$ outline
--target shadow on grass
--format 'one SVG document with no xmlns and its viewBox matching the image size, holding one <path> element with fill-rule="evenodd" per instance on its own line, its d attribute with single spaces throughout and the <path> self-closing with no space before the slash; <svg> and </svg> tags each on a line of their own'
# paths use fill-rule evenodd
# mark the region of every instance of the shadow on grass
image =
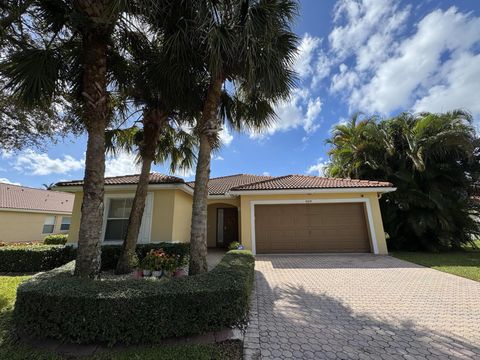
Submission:
<svg viewBox="0 0 480 360">
<path fill-rule="evenodd" d="M 435 358 L 466 359 L 480 358 L 480 349 L 479 344 L 468 340 L 422 328 L 410 321 L 388 316 L 388 312 L 382 317 L 372 316 L 353 310 L 339 300 L 323 293 L 313 293 L 306 288 L 290 284 L 272 289 L 261 272 L 256 271 L 256 291 L 260 331 L 260 342 L 263 354 L 268 352 L 273 356 L 280 356 L 278 352 L 287 351 L 298 351 L 297 357 L 347 359 L 351 354 L 359 358 L 377 359 L 383 358 L 402 359 L 406 356 L 417 359 Z M 382 314 L 381 309 L 375 313 Z M 375 303 L 369 306 L 376 307 Z M 369 301 L 367 296 L 364 300 Z"/>
</svg>

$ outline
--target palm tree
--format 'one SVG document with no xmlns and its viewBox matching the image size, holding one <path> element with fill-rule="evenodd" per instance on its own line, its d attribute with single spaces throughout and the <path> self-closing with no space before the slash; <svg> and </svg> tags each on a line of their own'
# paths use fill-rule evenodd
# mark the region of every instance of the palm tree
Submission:
<svg viewBox="0 0 480 360">
<path fill-rule="evenodd" d="M 199 2 L 197 6 L 199 48 L 195 52 L 201 55 L 208 71 L 207 82 L 208 83 L 201 116 L 198 120 L 196 128 L 200 144 L 195 179 L 195 187 L 193 199 L 190 250 L 190 274 L 197 274 L 207 271 L 206 255 L 207 251 L 206 238 L 208 185 L 210 170 L 211 150 L 218 144 L 218 134 L 226 121 L 233 120 L 231 124 L 236 130 L 245 127 L 261 129 L 270 123 L 275 116 L 270 105 L 275 101 L 287 97 L 293 84 L 294 74 L 290 68 L 296 49 L 297 37 L 291 32 L 290 25 L 297 11 L 297 4 L 291 0 L 261 1 L 257 2 L 224 0 Z M 238 106 L 234 112 L 220 111 L 222 95 L 230 95 L 246 107 Z M 260 111 L 242 111 L 248 108 L 256 108 Z"/>
<path fill-rule="evenodd" d="M 133 106 L 142 112 L 142 130 L 138 131 L 132 136 L 132 128 L 126 132 L 134 142 L 141 160 L 141 171 L 133 203 L 122 252 L 116 268 L 116 273 L 126 273 L 130 271 L 131 258 L 134 253 L 144 209 L 152 163 L 169 155 L 173 170 L 179 165 L 190 167 L 193 157 L 193 137 L 180 129 L 179 125 L 192 123 L 193 117 L 201 108 L 201 85 L 192 69 L 190 60 L 187 56 L 179 57 L 173 46 L 184 34 L 184 29 L 178 16 L 183 17 L 186 12 L 179 10 L 179 3 L 171 2 L 172 8 L 164 6 L 145 20 L 154 23 L 148 32 L 126 30 L 118 40 L 123 43 L 123 52 L 117 59 L 120 70 L 116 78 L 122 90 L 122 96 L 132 100 Z M 131 144 L 123 143 L 129 148 Z"/>
<path fill-rule="evenodd" d="M 440 114 L 426 113 L 417 114 L 403 113 L 394 118 L 377 121 L 370 121 L 368 127 L 351 122 L 349 126 L 335 128 L 332 137 L 328 142 L 333 146 L 330 152 L 331 164 L 329 170 L 331 174 L 348 174 L 357 178 L 365 178 L 392 182 L 398 190 L 382 196 L 381 203 L 385 229 L 390 236 L 390 249 L 427 250 L 439 250 L 458 247 L 469 242 L 480 233 L 479 223 L 480 205 L 472 200 L 474 185 L 480 176 L 480 144 L 473 128 L 471 116 L 463 111 L 452 111 Z"/>
<path fill-rule="evenodd" d="M 26 104 L 33 106 L 52 102 L 56 99 L 66 97 L 70 108 L 64 108 L 81 119 L 81 123 L 88 135 L 85 166 L 82 209 L 75 275 L 82 277 L 96 277 L 100 270 L 100 237 L 103 218 L 103 206 L 105 159 L 105 130 L 112 117 L 112 112 L 108 88 L 110 82 L 108 62 L 112 37 L 121 23 L 130 27 L 128 12 L 147 13 L 158 2 L 143 0 L 128 2 L 117 0 L 84 0 L 48 2 L 37 0 L 26 3 L 22 16 L 23 27 L 34 34 L 25 37 L 25 32 L 9 32 L 8 45 L 16 48 L 2 66 L 4 75 L 10 80 L 7 87 Z"/>
<path fill-rule="evenodd" d="M 332 132 L 332 137 L 325 142 L 332 146 L 329 152 L 331 160 L 326 169 L 326 173 L 330 176 L 334 177 L 355 178 L 361 178 L 360 172 L 363 165 L 373 160 L 368 158 L 372 145 L 371 138 L 378 138 L 378 134 L 376 130 L 376 117 L 368 117 L 361 113 L 355 113 L 348 122 L 335 125 Z"/>
<path fill-rule="evenodd" d="M 160 139 L 155 143 L 155 147 L 152 158 L 149 152 L 147 156 L 144 149 L 151 146 L 151 143 L 145 144 L 146 133 L 151 130 L 145 127 L 139 128 L 135 125 L 129 128 L 123 129 L 108 130 L 106 133 L 107 145 L 107 150 L 113 153 L 121 150 L 137 154 L 138 161 L 141 165 L 141 171 L 137 188 L 132 207 L 120 257 L 117 264 L 116 273 L 121 274 L 127 273 L 131 271 L 131 267 L 132 259 L 135 255 L 135 249 L 143 215 L 144 206 L 147 193 L 150 173 L 152 163 L 170 163 L 170 172 L 174 173 L 180 170 L 188 170 L 193 166 L 195 159 L 195 149 L 197 140 L 195 136 L 187 132 L 177 128 L 174 124 L 167 123 L 162 127 Z"/>
<path fill-rule="evenodd" d="M 45 183 L 41 185 L 43 186 L 45 190 L 52 190 L 55 185 L 55 183 L 52 183 L 48 184 Z"/>
</svg>

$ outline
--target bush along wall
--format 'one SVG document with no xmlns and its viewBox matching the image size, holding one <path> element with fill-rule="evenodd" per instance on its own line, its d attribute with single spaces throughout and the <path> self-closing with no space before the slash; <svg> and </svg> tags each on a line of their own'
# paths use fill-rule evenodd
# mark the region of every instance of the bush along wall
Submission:
<svg viewBox="0 0 480 360">
<path fill-rule="evenodd" d="M 77 343 L 101 342 L 110 344 L 121 343 L 152 343 L 164 338 L 197 334 L 245 324 L 253 282 L 254 266 L 254 258 L 250 252 L 237 250 L 228 252 L 217 266 L 210 273 L 162 281 L 154 281 L 146 279 L 102 280 L 79 279 L 72 276 L 74 262 L 46 273 L 39 274 L 23 284 L 18 288 L 13 317 L 16 329 L 19 333 L 39 337 L 49 337 Z"/>
<path fill-rule="evenodd" d="M 66 244 L 68 239 L 68 235 L 66 234 L 51 234 L 53 235 L 49 235 L 44 238 L 44 244 L 49 245 L 64 245 Z"/>
<path fill-rule="evenodd" d="M 36 272 L 49 270 L 63 265 L 75 259 L 76 255 L 76 249 L 69 245 L 48 245 L 22 244 L 24 245 L 0 246 L 0 272 Z M 156 244 L 141 244 L 137 245 L 137 253 L 139 258 L 143 258 L 151 249 L 163 248 L 166 253 L 187 256 L 189 252 L 189 243 L 158 243 Z M 104 245 L 102 248 L 102 270 L 110 270 L 115 268 L 121 252 L 121 245 Z M 47 243 L 47 238 L 44 242 Z M 51 240 L 55 242 L 58 240 Z"/>
<path fill-rule="evenodd" d="M 55 245 L 30 245 L 28 246 L 6 246 L 0 247 L 0 272 L 34 272 L 50 270 L 63 265 L 75 259 L 76 250 L 71 246 Z"/>
</svg>

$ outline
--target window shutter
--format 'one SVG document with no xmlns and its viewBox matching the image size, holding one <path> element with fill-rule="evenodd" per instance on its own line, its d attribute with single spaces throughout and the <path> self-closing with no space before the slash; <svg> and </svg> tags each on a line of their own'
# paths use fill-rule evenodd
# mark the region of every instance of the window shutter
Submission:
<svg viewBox="0 0 480 360">
<path fill-rule="evenodd" d="M 153 193 L 149 192 L 147 195 L 144 212 L 142 219 L 141 227 L 139 234 L 138 243 L 150 243 L 151 228 L 153 208 Z"/>
</svg>

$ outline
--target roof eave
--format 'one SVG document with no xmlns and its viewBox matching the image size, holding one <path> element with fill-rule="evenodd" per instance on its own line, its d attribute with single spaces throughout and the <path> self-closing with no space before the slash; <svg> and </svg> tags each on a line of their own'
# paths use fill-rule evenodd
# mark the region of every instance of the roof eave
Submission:
<svg viewBox="0 0 480 360">
<path fill-rule="evenodd" d="M 386 193 L 395 191 L 397 189 L 394 187 L 353 187 L 349 188 L 339 188 L 317 189 L 288 189 L 266 190 L 230 190 L 227 194 L 240 195 L 259 195 L 282 194 L 307 194 L 330 193 Z"/>
<path fill-rule="evenodd" d="M 148 190 L 174 189 L 178 189 L 183 191 L 189 194 L 193 194 L 193 189 L 185 183 L 169 183 L 165 184 L 148 184 Z M 107 184 L 104 186 L 106 190 L 136 190 L 138 184 Z M 65 185 L 63 186 L 56 186 L 52 188 L 52 190 L 66 192 L 74 193 L 83 191 L 83 185 Z"/>
</svg>

